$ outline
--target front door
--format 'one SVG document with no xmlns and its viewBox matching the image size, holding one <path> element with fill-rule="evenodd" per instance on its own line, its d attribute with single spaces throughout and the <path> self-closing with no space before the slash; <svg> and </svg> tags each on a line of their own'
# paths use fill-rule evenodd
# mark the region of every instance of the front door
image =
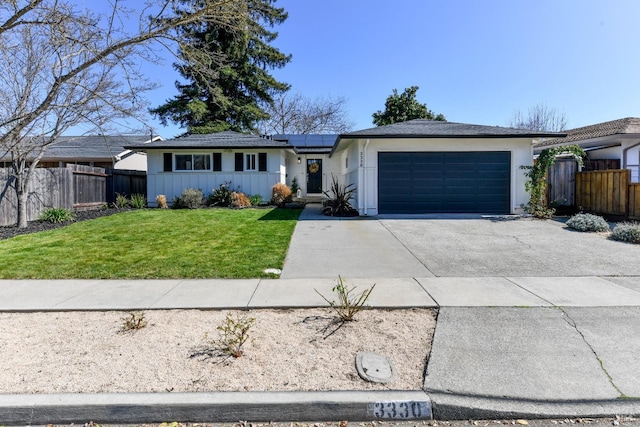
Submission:
<svg viewBox="0 0 640 427">
<path fill-rule="evenodd" d="M 322 159 L 307 159 L 307 194 L 318 193 L 322 193 Z"/>
</svg>

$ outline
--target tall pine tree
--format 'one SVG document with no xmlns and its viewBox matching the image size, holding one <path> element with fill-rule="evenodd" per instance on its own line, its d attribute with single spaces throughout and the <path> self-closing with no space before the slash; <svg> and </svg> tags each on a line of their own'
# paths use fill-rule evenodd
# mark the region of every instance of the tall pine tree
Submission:
<svg viewBox="0 0 640 427">
<path fill-rule="evenodd" d="M 268 29 L 285 21 L 288 15 L 283 8 L 274 7 L 276 0 L 241 0 L 244 12 L 233 29 L 207 24 L 192 24 L 181 28 L 185 42 L 180 53 L 181 63 L 173 64 L 187 83 L 175 82 L 179 94 L 151 111 L 166 125 L 169 120 L 178 124 L 191 133 L 210 133 L 228 130 L 243 132 L 254 132 L 257 121 L 267 119 L 268 115 L 261 106 L 272 102 L 273 96 L 288 90 L 290 85 L 279 81 L 269 74 L 269 70 L 284 67 L 291 59 L 291 55 L 287 55 L 270 45 L 277 37 L 278 33 Z M 207 58 L 208 68 L 194 67 L 194 63 L 200 63 L 203 57 Z M 199 61 L 190 60 L 197 57 Z"/>
</svg>

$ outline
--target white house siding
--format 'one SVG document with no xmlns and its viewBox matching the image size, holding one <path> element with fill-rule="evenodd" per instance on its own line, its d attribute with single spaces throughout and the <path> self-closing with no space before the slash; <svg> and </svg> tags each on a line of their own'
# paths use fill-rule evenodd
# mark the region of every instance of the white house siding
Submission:
<svg viewBox="0 0 640 427">
<path fill-rule="evenodd" d="M 631 182 L 637 183 L 640 182 L 640 140 L 629 140 L 624 142 L 622 146 L 622 152 L 625 158 L 621 160 L 624 168 L 631 170 Z"/>
<path fill-rule="evenodd" d="M 142 153 L 134 153 L 127 156 L 121 160 L 117 161 L 114 166 L 115 169 L 128 170 L 147 171 L 147 158 L 146 154 Z"/>
<path fill-rule="evenodd" d="M 461 139 L 445 139 L 417 138 L 413 139 L 370 139 L 368 143 L 366 139 L 341 142 L 349 146 L 343 151 L 357 160 L 358 171 L 357 176 L 357 205 L 361 215 L 378 215 L 378 152 L 417 152 L 421 151 L 438 152 L 506 151 L 511 153 L 511 213 L 522 213 L 522 206 L 528 202 L 529 196 L 525 189 L 526 176 L 520 166 L 532 165 L 532 140 L 528 138 L 506 138 L 484 139 L 479 138 Z M 352 170 L 343 170 L 343 175 L 348 182 L 353 182 L 356 175 Z M 334 153 L 335 157 L 340 153 Z"/>
<path fill-rule="evenodd" d="M 149 206 L 156 206 L 156 196 L 162 194 L 170 202 L 187 188 L 194 188 L 202 190 L 205 196 L 221 185 L 230 182 L 230 187 L 234 190 L 240 191 L 248 195 L 259 195 L 265 200 L 270 200 L 272 188 L 276 183 L 285 183 L 285 154 L 283 150 L 258 149 L 247 149 L 245 150 L 182 150 L 173 152 L 180 154 L 195 154 L 222 153 L 221 160 L 222 171 L 217 172 L 207 171 L 180 171 L 164 172 L 163 159 L 163 154 L 170 150 L 149 151 L 147 155 L 148 162 L 147 183 L 147 194 Z M 267 172 L 254 171 L 240 172 L 235 171 L 235 152 L 250 153 L 267 153 Z"/>
<path fill-rule="evenodd" d="M 294 178 L 296 178 L 303 197 L 307 195 L 307 173 L 306 168 L 308 159 L 318 159 L 322 160 L 322 190 L 325 191 L 329 190 L 332 175 L 340 176 L 341 172 L 339 163 L 337 159 L 329 158 L 329 154 L 300 154 L 288 153 L 286 163 L 286 184 L 290 187 Z M 300 164 L 298 164 L 298 158 L 300 158 Z"/>
</svg>

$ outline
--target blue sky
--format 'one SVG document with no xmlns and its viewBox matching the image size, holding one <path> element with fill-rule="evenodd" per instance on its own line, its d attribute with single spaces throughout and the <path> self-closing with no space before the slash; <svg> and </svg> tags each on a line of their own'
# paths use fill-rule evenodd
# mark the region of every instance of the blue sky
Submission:
<svg viewBox="0 0 640 427">
<path fill-rule="evenodd" d="M 443 113 L 448 121 L 504 126 L 516 109 L 525 110 L 539 102 L 565 112 L 570 128 L 631 116 L 640 117 L 640 0 L 398 0 L 394 2 L 374 0 L 280 0 L 276 3 L 289 12 L 289 20 L 276 28 L 280 35 L 273 44 L 284 52 L 293 55 L 292 61 L 283 69 L 271 71 L 278 78 L 292 85 L 292 90 L 310 97 L 327 96 L 343 96 L 347 98 L 350 118 L 355 124 L 354 130 L 373 127 L 371 113 L 384 108 L 384 102 L 394 88 L 400 90 L 413 85 L 419 86 L 418 99 L 436 113 Z M 177 94 L 173 83 L 178 77 L 169 63 L 154 72 L 163 86 L 148 95 L 154 107 Z M 163 127 L 154 120 L 155 133 L 167 138 L 183 132 L 176 126 Z"/>
</svg>

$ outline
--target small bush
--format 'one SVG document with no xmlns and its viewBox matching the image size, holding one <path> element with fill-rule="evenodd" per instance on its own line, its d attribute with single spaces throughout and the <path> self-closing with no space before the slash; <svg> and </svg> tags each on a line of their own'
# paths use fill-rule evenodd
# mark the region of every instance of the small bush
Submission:
<svg viewBox="0 0 640 427">
<path fill-rule="evenodd" d="M 195 209 L 199 208 L 203 206 L 203 194 L 201 190 L 191 188 L 187 188 L 182 192 L 181 196 L 174 199 L 174 207 L 177 208 Z"/>
<path fill-rule="evenodd" d="M 255 322 L 255 318 L 237 315 L 235 318 L 229 312 L 221 325 L 217 326 L 218 336 L 218 340 L 210 340 L 206 334 L 205 337 L 214 348 L 226 355 L 238 358 L 243 355 L 243 346 L 249 338 L 248 332 Z"/>
<path fill-rule="evenodd" d="M 625 242 L 640 244 L 640 223 L 634 222 L 624 222 L 618 224 L 613 230 L 611 236 L 612 239 Z"/>
<path fill-rule="evenodd" d="M 119 194 L 121 193 L 116 193 L 116 198 L 114 202 L 114 207 L 119 209 L 123 209 L 129 206 L 129 202 L 125 195 Z"/>
<path fill-rule="evenodd" d="M 290 188 L 285 184 L 281 183 L 277 183 L 272 187 L 272 191 L 271 204 L 278 206 L 282 206 L 286 203 L 292 201 L 292 192 Z"/>
<path fill-rule="evenodd" d="M 164 195 L 158 195 L 156 198 L 156 200 L 158 207 L 162 209 L 166 209 L 168 208 L 166 196 Z"/>
<path fill-rule="evenodd" d="M 231 183 L 230 181 L 219 185 L 218 189 L 213 189 L 212 193 L 208 196 L 207 205 L 212 206 L 229 207 L 232 203 L 231 195 L 232 197 Z"/>
<path fill-rule="evenodd" d="M 255 195 L 249 196 L 249 199 L 252 206 L 257 206 L 263 203 L 263 199 L 261 195 L 257 194 Z"/>
<path fill-rule="evenodd" d="M 133 208 L 137 209 L 141 209 L 145 207 L 146 205 L 146 199 L 144 195 L 139 193 L 135 193 L 131 195 L 130 204 Z M 165 203 L 166 205 L 166 200 Z"/>
<path fill-rule="evenodd" d="M 332 182 L 329 191 L 322 192 L 330 199 L 326 201 L 325 200 L 323 208 L 321 211 L 324 215 L 342 217 L 350 217 L 359 215 L 358 211 L 350 204 L 356 190 L 353 184 L 344 185 L 339 183 L 336 177 L 332 175 Z"/>
<path fill-rule="evenodd" d="M 294 177 L 291 182 L 291 191 L 293 195 L 296 195 L 298 190 L 299 190 L 299 185 L 296 177 Z"/>
<path fill-rule="evenodd" d="M 368 298 L 375 287 L 375 283 L 371 288 L 368 288 L 359 294 L 353 296 L 352 294 L 356 287 L 347 288 L 341 276 L 338 276 L 338 283 L 332 290 L 338 295 L 338 302 L 333 300 L 329 301 L 326 297 L 316 290 L 316 291 L 330 306 L 337 314 L 341 322 L 345 322 L 354 320 L 354 316 L 363 309 Z"/>
<path fill-rule="evenodd" d="M 251 207 L 251 203 L 249 199 L 244 193 L 240 192 L 235 192 L 235 191 L 231 193 L 231 206 L 236 208 L 240 208 Z"/>
<path fill-rule="evenodd" d="M 148 325 L 148 321 L 146 320 L 144 312 L 140 311 L 134 311 L 129 313 L 129 317 L 125 317 L 121 319 L 122 321 L 121 331 L 126 332 L 138 330 L 143 328 Z"/>
<path fill-rule="evenodd" d="M 566 226 L 575 230 L 585 232 L 601 232 L 610 230 L 609 224 L 607 222 L 603 217 L 596 215 L 586 213 L 580 213 L 582 214 L 577 214 L 572 217 L 566 222 Z"/>
<path fill-rule="evenodd" d="M 75 220 L 75 215 L 73 211 L 63 208 L 46 208 L 40 215 L 39 219 L 42 221 L 52 223 L 58 223 L 67 222 Z"/>
</svg>

